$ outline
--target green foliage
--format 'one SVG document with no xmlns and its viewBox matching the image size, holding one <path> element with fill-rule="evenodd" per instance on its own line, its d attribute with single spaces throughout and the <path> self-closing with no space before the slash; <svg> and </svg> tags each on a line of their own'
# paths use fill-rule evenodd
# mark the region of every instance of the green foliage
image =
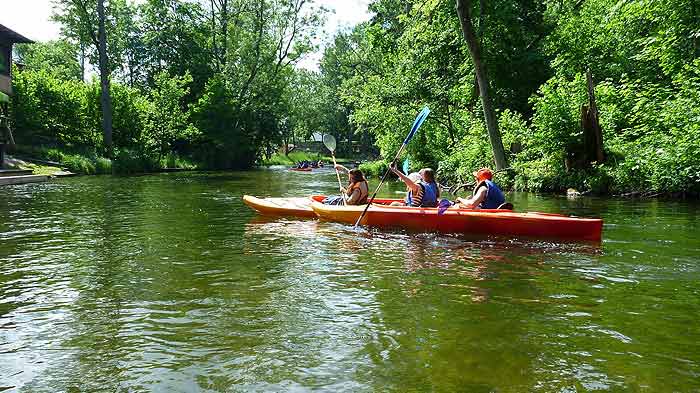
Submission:
<svg viewBox="0 0 700 393">
<path fill-rule="evenodd" d="M 112 164 L 112 160 L 102 157 L 96 157 L 94 162 L 95 170 L 97 174 L 109 174 L 113 173 Z"/>
<path fill-rule="evenodd" d="M 331 160 L 327 157 L 323 157 L 319 154 L 315 153 L 301 152 L 294 151 L 287 155 L 281 154 L 276 154 L 272 155 L 269 159 L 265 159 L 263 162 L 264 165 L 294 165 L 302 161 L 313 161 L 324 160 L 328 164 Z"/>
<path fill-rule="evenodd" d="M 302 81 L 304 75 L 292 66 L 315 47 L 312 43 L 326 12 L 311 2 L 251 2 L 231 0 L 226 8 L 214 3 L 173 0 L 144 1 L 137 5 L 125 0 L 106 1 L 107 68 L 99 68 L 111 78 L 113 145 L 118 150 L 136 154 L 115 153 L 114 167 L 118 171 L 152 170 L 162 164 L 177 164 L 178 156 L 183 165 L 190 165 L 187 157 L 200 159 L 209 168 L 248 168 L 264 156 L 269 157 L 283 139 L 287 140 L 296 127 L 317 128 L 311 121 L 308 100 L 318 96 L 312 89 L 321 85 Z M 18 53 L 28 67 L 15 82 L 19 94 L 13 109 L 14 126 L 24 142 L 55 145 L 66 151 L 76 148 L 102 151 L 100 87 L 96 82 L 84 83 L 79 59 L 98 70 L 96 1 L 56 0 L 53 19 L 61 24 L 62 41 L 18 48 Z M 306 86 L 307 96 L 295 95 L 296 86 Z"/>
<path fill-rule="evenodd" d="M 177 153 L 169 152 L 165 157 L 161 158 L 160 165 L 161 168 L 176 168 L 192 170 L 197 168 L 197 165 L 192 162 L 186 158 L 180 157 Z"/>
<path fill-rule="evenodd" d="M 156 157 L 144 153 L 146 152 L 135 150 L 119 149 L 115 151 L 112 165 L 114 173 L 123 174 L 129 174 L 147 172 L 156 172 L 162 168 L 160 160 Z"/>
<path fill-rule="evenodd" d="M 465 183 L 473 180 L 472 173 L 480 168 L 493 166 L 491 158 L 491 147 L 488 140 L 485 124 L 481 121 L 474 121 L 464 137 L 456 146 L 452 153 L 439 163 L 438 170 L 438 178 L 443 182 L 454 182 Z"/>
<path fill-rule="evenodd" d="M 537 151 L 541 154 L 547 154 L 555 151 L 563 154 L 566 149 L 573 149 L 582 143 L 583 133 L 580 125 L 581 105 L 587 102 L 586 84 L 584 75 L 580 74 L 571 82 L 561 78 L 552 78 L 540 87 L 537 95 L 532 97 L 535 113 L 532 119 L 533 133 L 525 139 L 526 147 L 533 152 Z"/>
<path fill-rule="evenodd" d="M 78 60 L 78 49 L 76 45 L 66 41 L 49 41 L 44 43 L 20 44 L 15 45 L 14 48 L 20 63 L 26 65 L 26 70 L 37 71 L 45 70 L 53 75 L 58 79 L 74 80 L 78 81 L 82 79 L 80 64 Z"/>
<path fill-rule="evenodd" d="M 70 171 L 75 173 L 88 174 L 96 174 L 96 169 L 94 163 L 89 159 L 83 156 L 79 155 L 64 155 L 61 163 Z"/>
<path fill-rule="evenodd" d="M 292 65 L 313 49 L 312 41 L 325 15 L 312 5 L 296 9 L 293 3 L 231 0 L 225 10 L 208 1 L 152 0 L 133 5 L 125 0 L 108 1 L 107 26 L 115 152 L 113 161 L 102 159 L 100 88 L 96 82 L 83 83 L 80 73 L 80 57 L 96 69 L 94 0 L 87 0 L 85 10 L 72 0 L 58 0 L 54 19 L 61 23 L 63 41 L 16 47 L 27 69 L 15 73 L 12 121 L 18 143 L 53 146 L 42 154 L 84 172 L 133 172 L 171 167 L 193 167 L 192 159 L 207 168 L 248 168 L 259 162 L 287 165 L 310 157 L 273 155 L 281 145 L 293 144 L 315 132 L 329 133 L 338 139 L 338 154 L 351 154 L 349 147 L 359 145 L 366 156 L 378 151 L 383 159 L 361 166 L 370 176 L 383 173 L 423 105 L 430 106 L 432 113 L 406 150 L 414 167 L 434 167 L 441 182 L 470 181 L 473 170 L 494 164 L 470 57 L 452 1 L 374 0 L 369 6 L 373 18 L 351 29 L 340 31 L 323 51 L 319 72 L 296 69 Z M 693 0 L 645 1 L 570 0 L 555 2 L 500 0 L 496 2 L 470 2 L 473 25 L 480 41 L 504 145 L 510 153 L 511 170 L 497 174 L 497 181 L 510 188 L 539 191 L 559 191 L 571 187 L 584 191 L 618 193 L 630 191 L 700 193 L 700 52 L 698 22 L 700 8 Z M 588 102 L 585 69 L 592 70 L 606 162 L 570 164 L 584 145 L 580 107 Z"/>
<path fill-rule="evenodd" d="M 244 168 L 250 166 L 255 160 L 258 146 L 256 145 L 254 135 L 241 127 L 241 121 L 249 120 L 248 116 L 252 116 L 252 113 L 242 113 L 235 110 L 239 105 L 225 79 L 221 77 L 215 77 L 208 82 L 202 96 L 194 108 L 194 117 L 197 127 L 202 133 L 204 140 L 198 156 L 207 168 Z"/>
<path fill-rule="evenodd" d="M 12 113 L 13 125 L 16 130 L 17 143 L 30 144 L 52 143 L 92 145 L 96 143 L 99 134 L 89 127 L 87 108 L 88 104 L 87 87 L 82 82 L 67 80 L 62 80 L 45 70 L 16 72 L 13 78 L 13 85 L 15 94 L 12 101 Z"/>
<path fill-rule="evenodd" d="M 359 169 L 368 177 L 381 177 L 387 171 L 389 163 L 383 160 L 373 161 L 367 162 L 360 164 Z"/>
<path fill-rule="evenodd" d="M 155 86 L 149 93 L 150 99 L 143 104 L 143 125 L 141 142 L 144 148 L 155 153 L 158 157 L 162 157 L 173 150 L 176 141 L 191 141 L 199 135 L 198 131 L 189 121 L 189 111 L 183 108 L 183 100 L 188 91 L 186 85 L 192 82 L 192 77 L 188 74 L 182 77 L 171 76 L 166 72 L 162 72 L 156 75 Z"/>
<path fill-rule="evenodd" d="M 500 110 L 499 123 L 505 148 L 510 148 L 511 170 L 497 174 L 497 181 L 518 189 L 541 191 L 560 191 L 570 187 L 600 193 L 633 191 L 698 193 L 698 102 L 697 65 L 700 54 L 697 25 L 699 7 L 689 0 L 662 2 L 592 0 L 588 1 L 552 2 L 509 1 L 497 3 L 471 2 L 473 22 L 482 43 L 494 101 Z M 438 165 L 438 178 L 447 182 L 471 180 L 471 172 L 482 166 L 493 166 L 491 150 L 483 124 L 471 60 L 463 42 L 452 3 L 377 0 L 370 7 L 376 14 L 370 22 L 356 27 L 351 36 L 343 32 L 338 36 L 351 43 L 351 50 L 344 51 L 344 41 L 337 41 L 323 56 L 336 79 L 326 85 L 339 87 L 342 103 L 349 108 L 349 118 L 358 131 L 372 135 L 384 158 L 393 156 L 409 126 L 412 113 L 425 103 L 433 110 L 430 117 L 408 148 L 415 166 Z M 584 147 L 580 108 L 588 102 L 585 69 L 592 69 L 607 162 L 569 164 Z"/>
</svg>

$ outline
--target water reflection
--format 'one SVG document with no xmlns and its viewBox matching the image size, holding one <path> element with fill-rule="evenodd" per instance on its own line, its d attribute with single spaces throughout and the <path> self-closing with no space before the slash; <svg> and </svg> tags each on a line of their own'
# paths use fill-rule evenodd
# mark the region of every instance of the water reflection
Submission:
<svg viewBox="0 0 700 393">
<path fill-rule="evenodd" d="M 517 193 L 509 196 L 519 209 L 601 216 L 606 220 L 602 245 L 519 239 L 358 230 L 346 225 L 310 220 L 260 218 L 241 203 L 241 194 L 280 196 L 333 192 L 337 186 L 334 173 L 312 175 L 276 170 L 255 172 L 220 174 L 174 174 L 134 177 L 84 177 L 59 182 L 3 188 L 0 205 L 0 387 L 22 392 L 85 391 L 278 391 L 297 390 L 360 391 L 384 390 L 531 391 L 616 390 L 691 391 L 700 387 L 700 331 L 693 328 L 700 309 L 700 271 L 697 205 L 684 202 L 635 202 L 586 198 L 571 200 Z M 383 196 L 392 196 L 401 185 L 391 185 Z"/>
</svg>

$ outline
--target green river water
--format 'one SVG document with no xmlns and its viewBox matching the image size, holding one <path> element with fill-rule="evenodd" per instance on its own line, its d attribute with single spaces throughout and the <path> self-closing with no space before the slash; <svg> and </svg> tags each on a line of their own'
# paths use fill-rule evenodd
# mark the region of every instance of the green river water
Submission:
<svg viewBox="0 0 700 393">
<path fill-rule="evenodd" d="M 377 391 L 556 392 L 608 391 L 625 392 L 700 392 L 700 209 L 696 202 L 643 201 L 508 194 L 518 209 L 602 217 L 605 221 L 602 244 L 406 233 L 398 231 L 354 230 L 346 225 L 310 220 L 261 218 L 242 203 L 241 195 L 292 196 L 334 192 L 337 187 L 334 173 L 301 173 L 269 169 L 248 172 L 167 174 L 129 177 L 91 176 L 0 188 L 0 391 L 21 392 Z M 391 184 L 382 195 L 396 197 L 401 185 Z"/>
</svg>

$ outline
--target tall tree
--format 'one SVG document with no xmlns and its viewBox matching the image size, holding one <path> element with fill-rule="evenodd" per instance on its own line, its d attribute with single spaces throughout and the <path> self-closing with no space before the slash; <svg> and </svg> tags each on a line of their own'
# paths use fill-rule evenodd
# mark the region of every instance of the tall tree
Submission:
<svg viewBox="0 0 700 393">
<path fill-rule="evenodd" d="M 109 88 L 109 79 L 111 71 L 120 59 L 118 55 L 114 55 L 111 63 L 107 52 L 110 48 L 115 54 L 120 46 L 117 40 L 111 42 L 109 48 L 107 41 L 107 14 L 104 0 L 57 0 L 56 5 L 58 9 L 52 18 L 62 24 L 62 35 L 77 40 L 82 48 L 86 47 L 88 42 L 96 54 L 101 83 L 101 96 L 103 141 L 106 154 L 111 157 L 112 149 L 112 106 Z M 111 9 L 109 13 L 115 15 L 126 6 L 124 0 L 110 0 L 107 8 Z M 118 31 L 113 20 L 111 26 L 111 31 Z"/>
<path fill-rule="evenodd" d="M 98 41 L 99 63 L 99 68 L 101 84 L 101 99 L 102 115 L 103 141 L 107 157 L 112 157 L 112 105 L 110 93 L 109 74 L 107 55 L 105 20 L 104 0 L 97 0 L 98 26 Z"/>
<path fill-rule="evenodd" d="M 481 55 L 481 46 L 478 38 L 475 33 L 471 18 L 470 0 L 456 0 L 456 8 L 462 29 L 464 38 L 468 46 L 473 63 L 479 87 L 480 95 L 486 123 L 497 169 L 505 169 L 507 166 L 507 161 L 493 105 L 489 93 L 489 82 L 486 68 Z"/>
</svg>

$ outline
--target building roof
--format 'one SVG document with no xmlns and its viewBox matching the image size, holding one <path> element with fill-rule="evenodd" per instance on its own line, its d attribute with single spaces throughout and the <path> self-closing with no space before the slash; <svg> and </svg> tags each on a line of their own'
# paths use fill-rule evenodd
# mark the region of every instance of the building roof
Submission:
<svg viewBox="0 0 700 393">
<path fill-rule="evenodd" d="M 35 42 L 31 40 L 8 28 L 1 24 L 0 25 L 0 41 L 4 41 L 14 43 L 32 43 Z"/>
</svg>

